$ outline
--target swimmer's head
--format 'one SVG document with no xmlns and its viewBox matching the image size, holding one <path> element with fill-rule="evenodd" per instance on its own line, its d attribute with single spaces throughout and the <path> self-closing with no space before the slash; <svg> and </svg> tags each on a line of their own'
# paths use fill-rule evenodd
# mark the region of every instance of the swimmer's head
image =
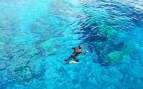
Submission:
<svg viewBox="0 0 143 89">
<path fill-rule="evenodd" d="M 79 45 L 79 49 L 80 49 L 84 46 Z"/>
</svg>

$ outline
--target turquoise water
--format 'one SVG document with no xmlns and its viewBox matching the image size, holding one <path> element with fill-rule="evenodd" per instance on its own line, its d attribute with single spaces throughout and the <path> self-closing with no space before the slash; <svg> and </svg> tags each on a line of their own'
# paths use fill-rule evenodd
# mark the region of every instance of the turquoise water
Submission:
<svg viewBox="0 0 143 89">
<path fill-rule="evenodd" d="M 142 0 L 122 0 L 118 1 L 114 0 L 1 0 L 0 3 L 0 68 L 0 89 L 143 89 L 143 54 L 142 56 L 143 50 L 143 4 Z M 90 51 L 84 56 L 78 56 L 80 63 L 72 64 L 65 64 L 64 59 L 68 58 L 73 51 L 71 48 L 76 47 L 80 44 L 83 45 L 83 51 Z"/>
</svg>

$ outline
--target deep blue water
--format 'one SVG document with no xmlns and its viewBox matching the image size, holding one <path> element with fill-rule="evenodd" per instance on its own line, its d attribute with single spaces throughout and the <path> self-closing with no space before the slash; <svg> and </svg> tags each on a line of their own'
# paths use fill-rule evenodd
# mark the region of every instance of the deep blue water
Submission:
<svg viewBox="0 0 143 89">
<path fill-rule="evenodd" d="M 143 89 L 143 22 L 143 1 L 141 0 L 74 0 L 0 0 L 0 67 L 0 89 Z M 80 43 L 83 47 L 83 51 L 90 51 L 84 56 L 78 56 L 80 63 L 72 64 L 65 64 L 64 59 L 68 58 L 73 51 L 71 48 L 73 47 L 77 47 Z"/>
</svg>

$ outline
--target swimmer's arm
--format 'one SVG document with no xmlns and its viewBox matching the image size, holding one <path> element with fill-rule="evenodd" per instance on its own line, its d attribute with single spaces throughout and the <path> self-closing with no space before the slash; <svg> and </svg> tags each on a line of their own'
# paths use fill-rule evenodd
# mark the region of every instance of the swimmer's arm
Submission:
<svg viewBox="0 0 143 89">
<path fill-rule="evenodd" d="M 87 54 L 85 53 L 88 53 L 88 50 L 85 52 L 81 52 L 83 56 Z"/>
<path fill-rule="evenodd" d="M 86 53 L 82 52 L 81 53 L 83 56 L 87 54 Z"/>
<path fill-rule="evenodd" d="M 83 57 L 85 54 L 87 54 L 82 52 Z"/>
</svg>

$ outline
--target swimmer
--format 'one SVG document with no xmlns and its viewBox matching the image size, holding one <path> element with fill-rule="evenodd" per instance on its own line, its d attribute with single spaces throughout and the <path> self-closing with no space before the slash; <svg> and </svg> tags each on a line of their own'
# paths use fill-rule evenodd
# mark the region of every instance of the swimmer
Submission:
<svg viewBox="0 0 143 89">
<path fill-rule="evenodd" d="M 83 51 L 82 53 L 82 48 L 83 48 L 80 44 L 78 48 L 73 47 L 72 49 L 74 50 L 74 51 L 68 59 L 66 59 L 64 60 L 68 63 L 78 63 L 79 62 L 79 58 L 78 60 L 77 57 L 80 53 L 81 54 L 84 56 L 88 51 L 88 50 L 84 53 Z M 69 61 L 72 59 L 74 59 L 74 61 Z"/>
</svg>

